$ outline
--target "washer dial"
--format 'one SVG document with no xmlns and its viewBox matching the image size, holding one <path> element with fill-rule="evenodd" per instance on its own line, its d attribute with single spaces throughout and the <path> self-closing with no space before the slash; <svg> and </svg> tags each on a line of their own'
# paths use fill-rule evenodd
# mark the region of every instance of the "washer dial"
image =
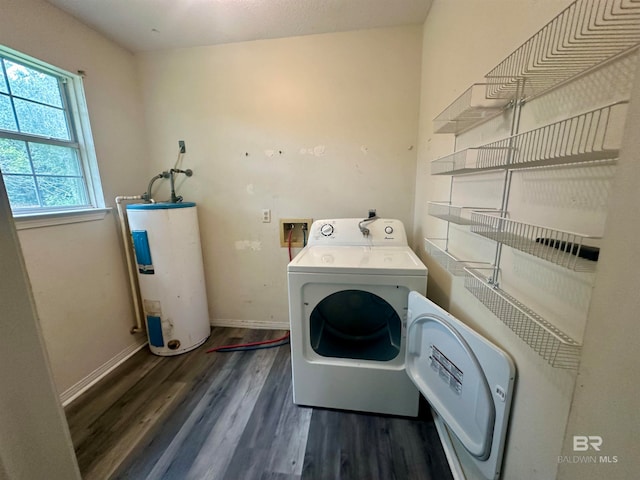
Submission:
<svg viewBox="0 0 640 480">
<path fill-rule="evenodd" d="M 323 236 L 328 236 L 332 235 L 334 231 L 334 227 L 330 224 L 324 224 L 320 227 L 320 231 Z"/>
</svg>

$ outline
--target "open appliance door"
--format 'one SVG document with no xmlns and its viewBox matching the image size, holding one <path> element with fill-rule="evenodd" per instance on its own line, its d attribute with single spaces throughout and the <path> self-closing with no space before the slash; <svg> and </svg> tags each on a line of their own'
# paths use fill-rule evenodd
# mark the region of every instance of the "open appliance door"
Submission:
<svg viewBox="0 0 640 480">
<path fill-rule="evenodd" d="M 416 292 L 410 292 L 408 305 L 406 369 L 408 375 L 444 422 L 451 433 L 456 436 L 469 454 L 471 460 L 487 479 L 499 479 L 516 370 L 514 364 L 506 353 L 450 314 Z"/>
</svg>

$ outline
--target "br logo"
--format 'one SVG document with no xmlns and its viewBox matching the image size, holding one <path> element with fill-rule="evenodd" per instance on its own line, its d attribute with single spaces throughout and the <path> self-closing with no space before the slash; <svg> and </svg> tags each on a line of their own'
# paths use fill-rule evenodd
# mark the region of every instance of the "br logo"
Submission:
<svg viewBox="0 0 640 480">
<path fill-rule="evenodd" d="M 587 451 L 591 448 L 594 450 L 599 451 L 603 441 L 601 436 L 589 436 L 573 435 L 573 451 Z"/>
</svg>

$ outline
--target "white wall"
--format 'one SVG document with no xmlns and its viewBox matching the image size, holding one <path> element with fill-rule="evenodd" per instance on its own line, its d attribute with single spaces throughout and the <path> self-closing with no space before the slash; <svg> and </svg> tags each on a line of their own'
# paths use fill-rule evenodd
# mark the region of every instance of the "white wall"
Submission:
<svg viewBox="0 0 640 480">
<path fill-rule="evenodd" d="M 414 241 L 430 269 L 428 296 L 436 301 L 509 352 L 517 364 L 518 374 L 508 441 L 503 468 L 503 478 L 521 478 L 531 480 L 544 480 L 556 477 L 575 383 L 575 373 L 551 367 L 517 337 L 464 288 L 463 279 L 452 276 L 430 258 L 420 244 L 424 237 L 439 237 L 445 235 L 446 223 L 427 215 L 426 200 L 445 200 L 449 198 L 450 178 L 430 176 L 430 162 L 463 147 L 489 142 L 492 136 L 502 137 L 508 134 L 508 116 L 500 117 L 484 126 L 480 136 L 461 135 L 456 146 L 452 135 L 434 135 L 432 121 L 444 108 L 473 83 L 482 81 L 484 75 L 571 2 L 558 0 L 482 1 L 469 0 L 454 2 L 436 0 L 424 25 L 422 91 L 416 188 Z M 587 228 L 587 234 L 602 235 L 615 168 L 610 166 L 572 169 L 545 169 L 514 174 L 509 209 L 514 219 L 532 223 L 559 222 L 550 226 L 569 230 Z M 588 313 L 593 277 L 564 272 L 506 249 L 501 266 L 501 286 L 509 291 L 505 284 L 560 326 L 582 340 Z M 629 89 L 636 59 L 626 59 L 602 72 L 524 105 L 522 131 L 586 109 L 590 102 L 600 107 Z M 469 205 L 471 188 L 487 203 L 500 198 L 502 183 L 499 175 L 487 174 L 474 178 L 459 179 L 453 194 L 461 205 Z M 593 414 L 593 404 L 583 402 L 583 408 Z M 463 461 L 471 478 L 476 478 L 475 472 Z M 587 195 L 596 192 L 595 202 Z M 589 351 L 584 361 L 591 363 Z M 576 429 L 581 422 L 576 417 Z"/>
<path fill-rule="evenodd" d="M 211 320 L 215 323 L 266 325 L 288 325 L 286 278 L 287 250 L 279 246 L 278 223 L 280 218 L 364 217 L 370 207 L 383 216 L 402 219 L 411 230 L 419 96 L 421 27 L 415 26 L 259 41 L 145 54 L 139 56 L 149 142 L 154 173 L 170 168 L 176 160 L 178 139 L 186 140 L 187 153 L 182 167 L 194 169 L 194 176 L 181 184 L 178 193 L 198 203 Z M 272 223 L 261 222 L 261 209 L 271 209 Z M 155 198 L 168 198 L 167 188 L 161 189 Z"/>
<path fill-rule="evenodd" d="M 0 480 L 46 478 L 81 479 L 69 432 L 53 381 L 33 300 L 25 267 L 2 178 L 0 177 L 0 269 L 0 303 L 2 310 L 0 317 L 0 385 L 0 423 L 2 427 L 0 438 Z"/>
<path fill-rule="evenodd" d="M 640 218 L 640 205 L 637 200 L 640 175 L 640 164 L 638 156 L 640 145 L 637 129 L 640 124 L 640 76 L 636 74 L 634 93 L 628 119 L 625 137 L 613 188 L 599 268 L 588 318 L 581 363 L 562 453 L 567 460 L 559 467 L 558 478 L 565 480 L 627 479 L 637 477 L 640 466 L 638 455 L 640 415 L 638 405 L 640 386 L 637 380 L 638 352 L 640 298 L 637 293 L 640 282 L 640 258 L 636 251 L 640 226 L 636 219 Z M 601 450 L 573 451 L 573 435 L 588 436 L 600 436 L 602 440 Z M 578 463 L 573 458 L 594 455 L 598 462 Z M 612 463 L 601 461 L 601 456 L 607 457 Z"/>
<path fill-rule="evenodd" d="M 57 388 L 63 393 L 123 352 L 128 352 L 143 340 L 140 335 L 131 336 L 128 331 L 133 322 L 133 312 L 128 293 L 116 220 L 113 211 L 104 220 L 20 231 L 19 235 L 35 298 Z M 0 43 L 71 72 L 86 71 L 84 84 L 106 204 L 113 205 L 114 195 L 143 193 L 148 179 L 146 164 L 148 160 L 142 109 L 137 80 L 135 57 L 61 11 L 41 0 L 0 0 Z"/>
</svg>

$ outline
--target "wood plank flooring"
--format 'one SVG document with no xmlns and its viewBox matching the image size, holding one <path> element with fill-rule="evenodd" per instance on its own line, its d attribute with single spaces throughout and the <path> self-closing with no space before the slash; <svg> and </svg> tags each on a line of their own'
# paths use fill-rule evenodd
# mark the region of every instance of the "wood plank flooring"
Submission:
<svg viewBox="0 0 640 480">
<path fill-rule="evenodd" d="M 205 354 L 213 346 L 275 338 L 282 335 L 280 331 L 215 328 L 207 342 L 197 350 L 175 357 L 156 357 L 145 348 L 67 408 L 66 412 L 82 475 L 85 480 L 129 479 L 134 480 L 174 479 L 251 480 L 377 480 L 446 480 L 452 477 L 434 425 L 425 407 L 418 419 L 413 419 L 295 406 L 292 401 L 290 355 L 289 346 L 248 352 Z"/>
</svg>

